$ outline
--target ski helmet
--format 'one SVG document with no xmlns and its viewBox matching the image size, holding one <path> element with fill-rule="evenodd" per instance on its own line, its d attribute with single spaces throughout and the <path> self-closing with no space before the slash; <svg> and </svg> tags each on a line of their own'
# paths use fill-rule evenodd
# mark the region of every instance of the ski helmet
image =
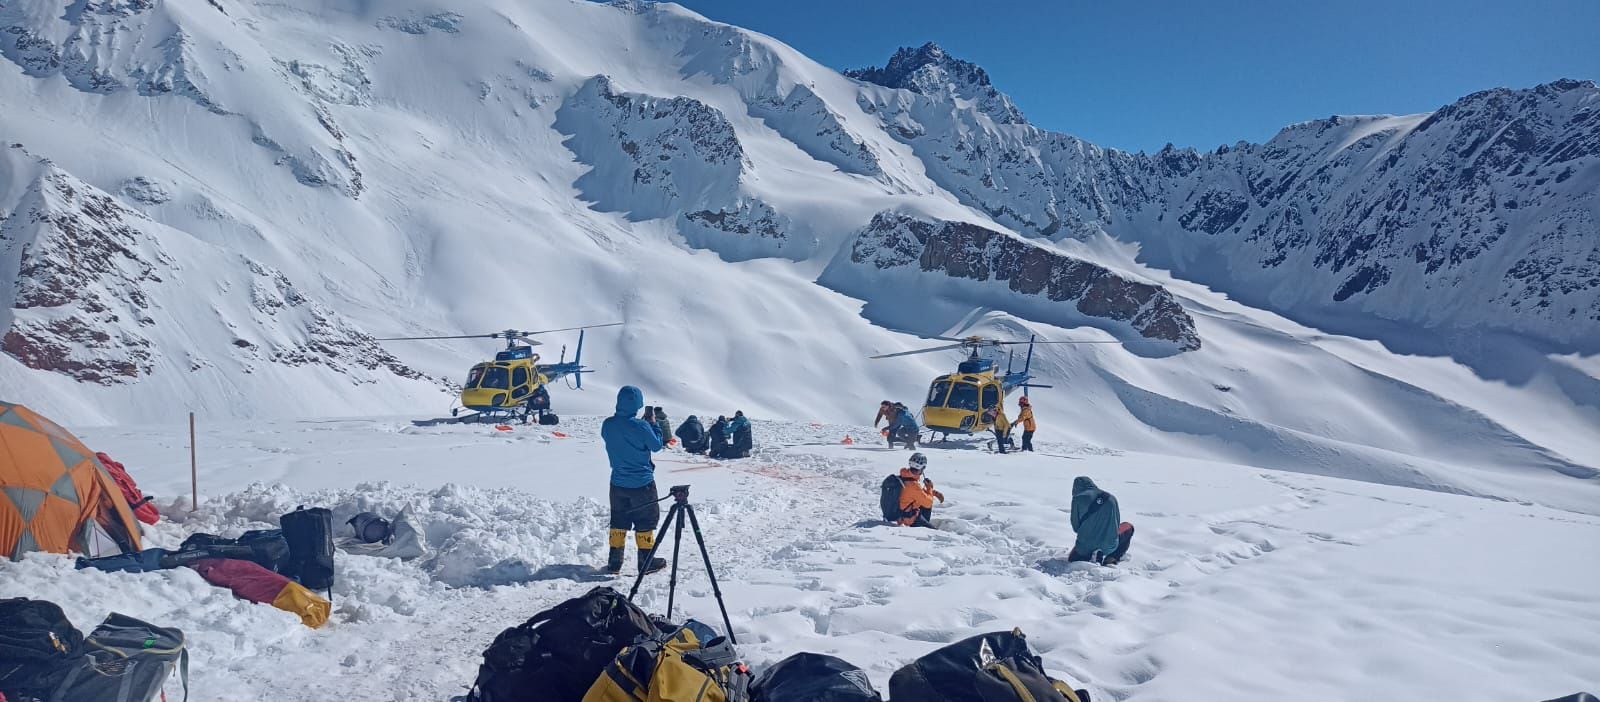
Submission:
<svg viewBox="0 0 1600 702">
<path fill-rule="evenodd" d="M 357 538 L 364 543 L 376 543 L 385 542 L 392 534 L 392 528 L 389 522 L 373 512 L 362 512 L 346 521 L 352 527 Z"/>
<path fill-rule="evenodd" d="M 909 459 L 909 467 L 917 471 L 921 471 L 925 469 L 927 465 L 927 460 L 924 454 L 918 452 L 912 454 Z"/>
</svg>

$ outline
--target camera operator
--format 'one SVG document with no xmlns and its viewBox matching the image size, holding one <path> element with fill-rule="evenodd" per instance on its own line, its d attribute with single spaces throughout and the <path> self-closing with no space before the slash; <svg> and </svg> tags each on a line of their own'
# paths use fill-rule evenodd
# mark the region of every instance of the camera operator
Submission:
<svg viewBox="0 0 1600 702">
<path fill-rule="evenodd" d="M 655 544 L 655 531 L 660 520 L 660 509 L 651 454 L 663 450 L 664 440 L 657 425 L 638 416 L 644 402 L 642 391 L 635 386 L 624 386 L 618 392 L 614 415 L 602 421 L 601 432 L 611 469 L 609 496 L 610 510 L 609 552 L 606 572 L 613 574 L 621 573 L 628 531 L 634 531 L 640 573 L 651 573 L 666 566 L 664 558 L 647 559 Z"/>
</svg>

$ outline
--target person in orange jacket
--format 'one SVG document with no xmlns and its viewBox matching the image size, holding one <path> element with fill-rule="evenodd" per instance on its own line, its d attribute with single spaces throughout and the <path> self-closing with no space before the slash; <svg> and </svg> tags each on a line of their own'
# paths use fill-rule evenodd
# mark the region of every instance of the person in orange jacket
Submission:
<svg viewBox="0 0 1600 702">
<path fill-rule="evenodd" d="M 903 526 L 918 526 L 932 528 L 931 516 L 935 498 L 942 504 L 945 498 L 942 493 L 934 489 L 932 481 L 924 476 L 928 459 L 919 451 L 911 456 L 906 468 L 901 469 L 899 476 L 902 482 L 900 505 L 902 513 L 906 515 L 898 523 Z"/>
<path fill-rule="evenodd" d="M 1034 451 L 1032 440 L 1037 427 L 1030 399 L 1024 395 L 1019 402 L 1021 408 L 1015 424 L 1021 424 L 1023 429 L 1021 446 L 1020 450 L 1030 452 Z"/>
</svg>

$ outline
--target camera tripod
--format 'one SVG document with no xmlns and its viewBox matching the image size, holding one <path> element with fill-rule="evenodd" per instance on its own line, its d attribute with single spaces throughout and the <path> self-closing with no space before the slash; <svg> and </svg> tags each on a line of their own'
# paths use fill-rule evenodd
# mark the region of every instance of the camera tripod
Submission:
<svg viewBox="0 0 1600 702">
<path fill-rule="evenodd" d="M 688 501 L 688 484 L 670 487 L 669 495 L 674 500 L 659 530 L 663 534 L 669 526 L 673 527 L 674 550 L 671 565 L 666 616 L 670 621 L 674 603 L 681 551 L 681 544 L 686 514 L 705 564 L 714 595 L 723 619 L 730 642 L 737 643 L 705 542 L 693 507 Z M 647 573 L 641 568 L 627 598 L 630 602 L 634 599 Z M 658 539 L 643 560 L 646 564 L 653 560 L 663 541 Z"/>
</svg>

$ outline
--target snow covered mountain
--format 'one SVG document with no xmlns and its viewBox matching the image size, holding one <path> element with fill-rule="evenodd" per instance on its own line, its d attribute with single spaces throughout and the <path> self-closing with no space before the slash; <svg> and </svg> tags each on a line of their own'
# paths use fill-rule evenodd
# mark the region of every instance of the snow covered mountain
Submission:
<svg viewBox="0 0 1600 702">
<path fill-rule="evenodd" d="M 1594 367 L 1600 276 L 1595 196 L 1600 89 L 1578 81 L 1471 96 L 1428 117 L 1340 118 L 1290 127 L 1268 144 L 1132 155 L 1033 127 L 981 69 L 931 46 L 898 52 L 886 68 L 839 74 L 771 38 L 708 20 L 673 4 L 563 0 L 195 2 L 7 0 L 0 12 L 0 318 L 2 394 L 83 424 L 171 419 L 190 409 L 212 417 L 439 414 L 450 404 L 449 381 L 493 350 L 480 343 L 377 344 L 372 338 L 624 320 L 628 326 L 588 337 L 595 392 L 557 392 L 563 413 L 608 412 L 608 387 L 632 381 L 672 408 L 811 420 L 855 417 L 887 395 L 913 402 L 953 356 L 866 363 L 864 356 L 915 347 L 917 336 L 980 333 L 1142 343 L 1042 350 L 1034 366 L 1061 389 L 1049 412 L 1065 438 L 1478 494 L 1524 479 L 1592 481 L 1600 452 L 1600 370 Z M 1330 331 L 1382 338 L 1377 322 L 1410 334 L 1507 332 L 1518 362 L 1492 371 L 1449 355 L 1406 356 Z"/>
<path fill-rule="evenodd" d="M 1497 89 L 1474 94 L 1432 113 L 1405 117 L 1335 117 L 1289 126 L 1265 144 L 1240 143 L 1207 153 L 1169 147 L 1153 155 L 1124 153 L 1032 127 L 980 69 L 930 45 L 896 52 L 885 68 L 850 71 L 847 75 L 894 89 L 863 96 L 895 136 L 914 147 L 940 186 L 1018 232 L 1044 238 L 1111 236 L 1143 244 L 1142 260 L 1229 292 L 1239 299 L 1342 330 L 1370 330 L 1374 318 L 1442 332 L 1501 330 L 1540 339 L 1561 348 L 1591 352 L 1600 347 L 1600 88 L 1591 81 L 1561 80 L 1526 90 Z"/>
</svg>

